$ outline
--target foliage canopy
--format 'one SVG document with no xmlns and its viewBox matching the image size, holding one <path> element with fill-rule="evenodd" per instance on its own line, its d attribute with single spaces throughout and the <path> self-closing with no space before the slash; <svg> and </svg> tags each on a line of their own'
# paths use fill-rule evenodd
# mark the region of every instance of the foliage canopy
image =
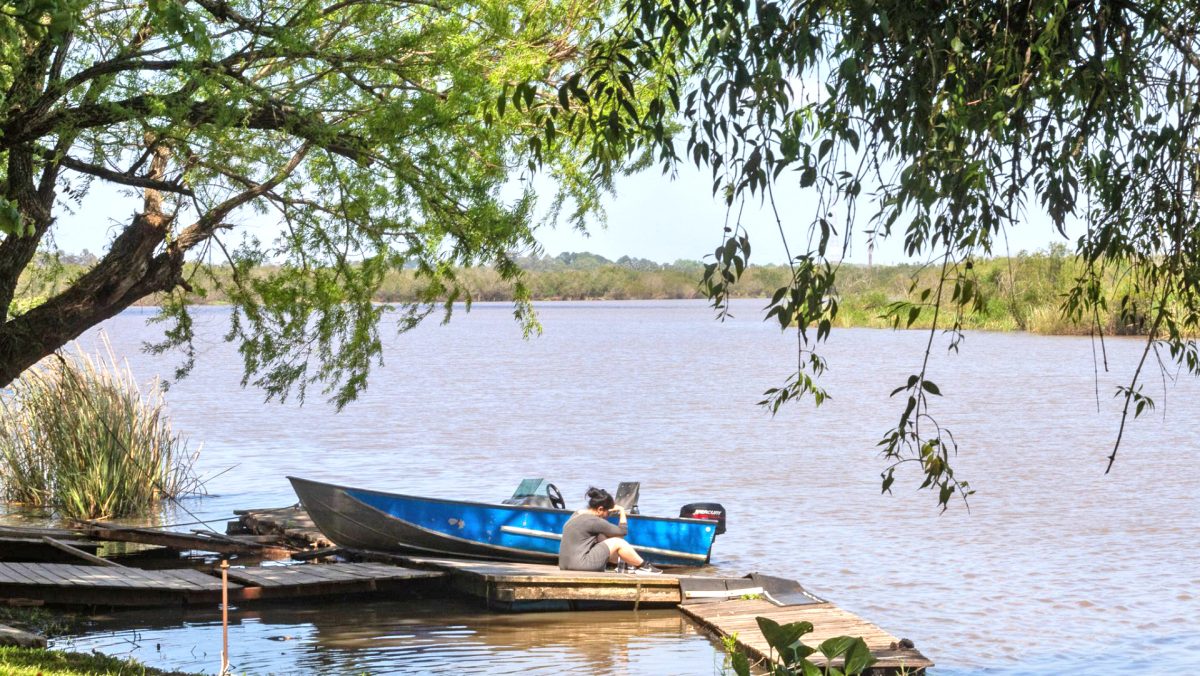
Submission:
<svg viewBox="0 0 1200 676">
<path fill-rule="evenodd" d="M 149 294 L 171 292 L 162 317 L 170 322 L 162 348 L 182 346 L 187 354 L 193 334 L 185 296 L 218 285 L 235 306 L 229 337 L 241 343 L 246 378 L 279 398 L 318 382 L 339 406 L 365 387 L 368 367 L 381 356 L 377 326 L 385 310 L 372 304 L 371 297 L 388 269 L 414 268 L 427 282 L 426 302 L 409 304 L 400 328 L 412 326 L 435 307 L 431 299 L 469 300 L 454 278 L 454 266 L 487 262 L 516 283 L 517 315 L 531 329 L 535 324 L 511 254 L 531 247 L 533 190 L 513 188 L 537 167 L 558 179 L 560 206 L 571 205 L 569 217 L 580 223 L 632 153 L 623 139 L 606 145 L 614 151 L 599 157 L 571 138 L 556 143 L 552 118 L 534 119 L 535 83 L 554 85 L 569 75 L 585 46 L 605 39 L 604 3 L 479 1 L 429 2 L 210 0 L 176 1 L 39 0 L 0 4 L 0 228 L 8 233 L 0 245 L 0 306 L 7 309 L 39 246 L 52 242 L 56 216 L 77 206 L 94 184 L 116 185 L 142 195 L 143 209 L 123 224 L 103 257 L 67 289 L 0 325 L 0 383 L 4 383 L 78 334 Z M 240 234 L 255 212 L 283 225 L 279 239 L 267 243 Z M 226 264 L 234 270 L 232 281 L 183 264 L 189 258 Z M 248 270 L 269 260 L 271 275 L 250 276 Z"/>
<path fill-rule="evenodd" d="M 1063 234 L 1073 220 L 1086 226 L 1074 249 L 1083 265 L 1062 307 L 1075 321 L 1098 317 L 1112 307 L 1149 334 L 1141 362 L 1125 388 L 1122 422 L 1154 405 L 1142 388 L 1147 364 L 1200 372 L 1195 336 L 1200 318 L 1200 237 L 1196 208 L 1200 8 L 1182 0 L 1031 0 L 973 3 L 912 3 L 895 0 L 619 0 L 617 5 L 569 2 L 418 2 L 209 0 L 130 3 L 40 0 L 0 5 L 1 222 L 13 231 L 0 246 L 0 304 L 7 308 L 18 276 L 53 223 L 53 209 L 97 179 L 142 189 L 146 202 L 98 264 L 67 291 L 0 327 L 0 382 L 7 382 L 41 355 L 147 293 L 190 287 L 180 273 L 184 254 L 215 246 L 239 271 L 273 256 L 288 261 L 278 275 L 238 283 L 233 337 L 242 341 L 247 377 L 277 396 L 319 381 L 343 404 L 364 386 L 367 368 L 380 351 L 375 327 L 383 312 L 367 301 L 385 270 L 409 263 L 429 279 L 431 291 L 457 298 L 450 264 L 492 260 L 507 278 L 518 278 L 508 252 L 530 244 L 531 195 L 505 203 L 499 189 L 518 172 L 544 169 L 557 176 L 583 218 L 615 171 L 646 150 L 668 171 L 684 161 L 708 168 L 731 213 L 725 240 L 706 269 L 704 289 L 720 312 L 750 257 L 750 241 L 737 216 L 747 199 L 774 203 L 777 189 L 811 190 L 816 207 L 808 215 L 776 214 L 790 251 L 791 280 L 774 294 L 767 316 L 797 330 L 799 359 L 792 378 L 767 392 L 766 406 L 827 395 L 816 381 L 826 366 L 820 349 L 838 312 L 836 262 L 862 212 L 872 240 L 894 236 L 938 273 L 889 311 L 896 326 L 908 326 L 926 308 L 935 318 L 924 360 L 896 390 L 903 412 L 881 440 L 885 492 L 901 466 L 914 465 L 941 505 L 971 492 L 953 471 L 954 439 L 930 413 L 940 392 L 926 368 L 936 333 L 945 329 L 959 345 L 963 317 L 979 306 L 973 260 L 997 252 L 1008 229 L 1043 211 Z M 231 245 L 222 237 L 239 208 L 252 205 L 275 213 L 287 226 L 279 243 Z M 187 345 L 191 324 L 178 301 L 167 343 Z M 1120 297 L 1105 297 L 1099 280 L 1115 269 L 1129 278 Z M 413 306 L 408 326 L 429 309 Z"/>
<path fill-rule="evenodd" d="M 980 307 L 974 260 L 1002 252 L 1006 231 L 1041 211 L 1064 236 L 1072 222 L 1085 226 L 1074 248 L 1083 268 L 1064 298 L 1062 310 L 1073 321 L 1091 322 L 1102 336 L 1101 317 L 1115 308 L 1123 323 L 1143 326 L 1148 339 L 1135 373 L 1116 395 L 1125 403 L 1120 425 L 1154 405 L 1143 389 L 1145 366 L 1200 373 L 1195 337 L 1200 324 L 1200 230 L 1197 226 L 1200 130 L 1200 8 L 1182 0 L 1031 0 L 973 3 L 914 3 L 891 0 L 758 0 L 623 0 L 621 81 L 640 82 L 649 71 L 668 85 L 645 103 L 646 116 L 612 115 L 612 134 L 650 135 L 665 168 L 687 161 L 711 170 L 714 191 L 731 210 L 726 236 L 706 270 L 704 288 L 720 313 L 750 257 L 750 240 L 739 219 L 746 200 L 762 200 L 773 206 L 778 189 L 809 190 L 816 208 L 806 214 L 774 214 L 791 257 L 792 281 L 775 292 L 766 315 L 798 330 L 798 364 L 789 382 L 768 391 L 764 404 L 773 409 L 791 400 L 810 396 L 818 404 L 827 396 L 816 380 L 826 365 L 819 349 L 838 313 L 838 262 L 854 227 L 866 226 L 871 242 L 901 236 L 906 251 L 936 271 L 931 284 L 914 279 L 913 302 L 897 302 L 888 308 L 894 326 L 909 327 L 924 310 L 935 318 L 925 355 L 915 372 L 892 393 L 904 403 L 896 424 L 879 442 L 887 463 L 881 486 L 889 491 L 899 467 L 914 464 L 942 507 L 972 490 L 954 475 L 955 441 L 931 414 L 931 401 L 942 394 L 927 372 L 934 336 L 945 330 L 957 350 L 964 316 Z M 1127 278 L 1116 298 L 1103 294 L 1105 274 Z M 681 134 L 664 133 L 663 120 L 683 120 Z M 1119 432 L 1107 466 L 1112 468 L 1122 436 Z"/>
</svg>

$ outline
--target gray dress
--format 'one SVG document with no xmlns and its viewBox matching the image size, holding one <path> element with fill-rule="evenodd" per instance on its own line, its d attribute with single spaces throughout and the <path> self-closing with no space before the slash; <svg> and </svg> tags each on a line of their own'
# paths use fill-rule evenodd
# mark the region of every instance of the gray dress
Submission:
<svg viewBox="0 0 1200 676">
<path fill-rule="evenodd" d="M 608 537 L 624 537 L 628 530 L 626 525 L 616 525 L 590 512 L 576 513 L 564 524 L 559 555 L 559 568 L 565 570 L 594 571 L 603 571 L 609 558 L 609 549 L 597 537 L 601 535 Z"/>
</svg>

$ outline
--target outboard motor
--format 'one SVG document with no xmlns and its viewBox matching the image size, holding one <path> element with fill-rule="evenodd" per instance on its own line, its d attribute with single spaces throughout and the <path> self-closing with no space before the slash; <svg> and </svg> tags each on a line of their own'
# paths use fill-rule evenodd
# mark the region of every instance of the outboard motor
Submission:
<svg viewBox="0 0 1200 676">
<path fill-rule="evenodd" d="M 715 534 L 719 535 L 726 532 L 726 510 L 720 503 L 692 503 L 683 506 L 680 511 L 680 518 L 687 518 L 707 520 L 717 521 Z"/>
</svg>

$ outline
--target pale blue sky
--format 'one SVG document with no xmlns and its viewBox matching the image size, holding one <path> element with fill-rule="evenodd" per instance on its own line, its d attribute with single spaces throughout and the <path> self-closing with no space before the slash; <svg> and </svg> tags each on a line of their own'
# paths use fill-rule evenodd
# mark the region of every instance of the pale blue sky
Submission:
<svg viewBox="0 0 1200 676">
<path fill-rule="evenodd" d="M 538 230 L 539 240 L 548 254 L 589 251 L 614 260 L 624 255 L 667 263 L 680 259 L 700 260 L 718 246 L 726 216 L 725 206 L 712 196 L 709 174 L 688 166 L 672 180 L 655 168 L 617 181 L 617 195 L 607 200 L 608 227 L 594 227 L 587 236 L 565 225 Z M 140 206 L 140 197 L 97 184 L 76 214 L 61 213 L 55 243 L 61 249 L 74 254 L 86 249 L 99 254 Z M 752 264 L 783 263 L 787 258 L 771 209 L 748 203 L 742 216 L 751 236 Z M 798 188 L 782 189 L 776 193 L 793 255 L 808 248 L 805 239 L 814 204 L 812 195 Z M 1065 242 L 1043 216 L 1034 215 L 1030 222 L 1009 233 L 1009 252 L 1042 250 L 1052 242 Z M 875 249 L 873 261 L 882 264 L 911 261 L 903 255 L 901 232 Z M 274 226 L 270 218 L 252 215 L 252 211 L 244 208 L 235 220 L 246 224 L 245 229 L 264 239 L 273 238 Z M 865 214 L 861 214 L 846 261 L 867 263 L 866 224 Z M 838 213 L 838 228 L 845 228 Z"/>
<path fill-rule="evenodd" d="M 663 176 L 656 169 L 617 181 L 617 197 L 608 203 L 608 229 L 594 231 L 587 237 L 566 227 L 539 232 L 539 238 L 550 255 L 565 251 L 590 251 L 612 259 L 626 255 L 668 263 L 680 258 L 700 259 L 719 245 L 726 212 L 724 205 L 711 195 L 709 172 L 687 167 L 673 180 Z M 787 259 L 776 222 L 769 207 L 753 202 L 746 205 L 741 219 L 750 233 L 753 264 L 784 263 Z M 793 256 L 807 249 L 807 226 L 815 207 L 814 193 L 794 187 L 777 187 L 776 194 L 780 214 Z M 1013 254 L 1044 249 L 1054 242 L 1070 243 L 1053 228 L 1045 214 L 1033 213 L 1028 222 L 1008 233 L 1008 251 Z M 865 229 L 868 223 L 865 201 L 860 207 L 846 261 L 866 264 L 868 255 Z M 903 227 L 888 240 L 877 245 L 873 255 L 874 262 L 884 264 L 913 261 L 903 253 Z M 840 232 L 844 232 L 844 212 L 834 214 Z M 1075 239 L 1083 230 L 1077 225 L 1068 230 Z M 839 256 L 831 245 L 831 258 Z"/>
</svg>

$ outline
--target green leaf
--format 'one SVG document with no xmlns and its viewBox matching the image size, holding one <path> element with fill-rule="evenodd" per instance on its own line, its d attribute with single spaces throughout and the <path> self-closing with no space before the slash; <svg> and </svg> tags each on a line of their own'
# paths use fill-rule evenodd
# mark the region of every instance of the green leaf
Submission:
<svg viewBox="0 0 1200 676">
<path fill-rule="evenodd" d="M 844 651 L 844 670 L 846 674 L 860 674 L 868 669 L 878 661 L 872 654 L 869 648 L 861 637 L 856 637 Z"/>
<path fill-rule="evenodd" d="M 745 654 L 738 652 L 733 652 L 730 657 L 732 668 L 737 676 L 750 676 L 751 672 L 749 661 Z"/>
<path fill-rule="evenodd" d="M 836 636 L 828 639 L 819 644 L 818 649 L 827 659 L 832 660 L 842 655 L 854 639 L 853 637 L 845 636 Z"/>
<path fill-rule="evenodd" d="M 0 232 L 21 236 L 25 234 L 24 222 L 21 213 L 15 204 L 11 201 L 0 198 Z"/>
<path fill-rule="evenodd" d="M 764 637 L 770 646 L 782 655 L 786 653 L 792 644 L 805 634 L 813 630 L 812 622 L 798 622 L 782 625 L 767 617 L 759 616 L 756 620 Z"/>
</svg>

